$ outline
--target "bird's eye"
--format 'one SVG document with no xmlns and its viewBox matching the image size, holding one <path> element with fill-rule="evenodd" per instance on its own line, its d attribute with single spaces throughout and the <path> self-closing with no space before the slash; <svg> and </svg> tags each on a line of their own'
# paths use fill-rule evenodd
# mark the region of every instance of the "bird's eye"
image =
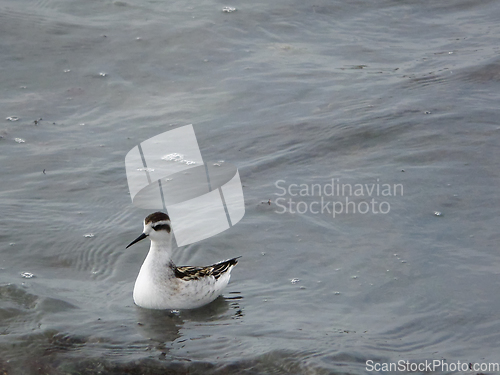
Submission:
<svg viewBox="0 0 500 375">
<path fill-rule="evenodd" d="M 171 227 L 170 229 L 170 225 L 166 224 L 161 224 L 163 225 L 158 225 L 153 227 L 153 228 L 155 231 L 166 230 L 168 234 L 169 232 L 170 234 Z"/>
</svg>

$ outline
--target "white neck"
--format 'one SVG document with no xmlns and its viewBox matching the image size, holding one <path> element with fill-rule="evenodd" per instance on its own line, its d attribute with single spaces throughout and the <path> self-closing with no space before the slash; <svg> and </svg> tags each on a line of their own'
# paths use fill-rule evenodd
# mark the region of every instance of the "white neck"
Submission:
<svg viewBox="0 0 500 375">
<path fill-rule="evenodd" d="M 172 248 L 170 238 L 165 241 L 151 241 L 150 249 L 146 258 L 141 268 L 134 287 L 134 302 L 140 306 L 149 306 L 152 308 L 159 308 L 162 306 L 157 304 L 163 301 L 163 296 L 168 297 L 165 293 L 164 287 L 169 285 L 168 280 L 175 279 L 174 271 L 171 266 L 172 265 L 171 254 Z"/>
<path fill-rule="evenodd" d="M 160 241 L 156 240 L 155 241 L 151 240 L 150 250 L 146 259 L 153 261 L 156 263 L 161 263 L 163 267 L 165 264 L 170 262 L 172 258 L 172 242 L 170 237 L 164 241 Z"/>
<path fill-rule="evenodd" d="M 144 288 L 149 288 L 149 283 L 156 279 L 165 275 L 169 276 L 174 274 L 174 273 L 170 266 L 172 262 L 171 255 L 171 240 L 165 241 L 151 241 L 150 249 L 144 262 L 141 268 L 137 279 L 135 288 L 138 289 L 138 284 L 147 286 Z"/>
</svg>

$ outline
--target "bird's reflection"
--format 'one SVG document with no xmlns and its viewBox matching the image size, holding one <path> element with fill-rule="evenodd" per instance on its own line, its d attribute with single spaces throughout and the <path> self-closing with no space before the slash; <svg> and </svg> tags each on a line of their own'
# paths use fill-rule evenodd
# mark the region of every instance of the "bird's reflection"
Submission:
<svg viewBox="0 0 500 375">
<path fill-rule="evenodd" d="M 181 337 L 180 330 L 186 321 L 203 322 L 215 322 L 219 321 L 223 322 L 232 319 L 241 319 L 244 315 L 243 311 L 240 304 L 242 297 L 240 292 L 229 292 L 227 297 L 220 296 L 215 300 L 209 304 L 199 308 L 191 310 L 153 310 L 136 307 L 137 315 L 137 326 L 141 335 L 147 338 L 160 343 L 165 343 L 172 342 Z"/>
</svg>

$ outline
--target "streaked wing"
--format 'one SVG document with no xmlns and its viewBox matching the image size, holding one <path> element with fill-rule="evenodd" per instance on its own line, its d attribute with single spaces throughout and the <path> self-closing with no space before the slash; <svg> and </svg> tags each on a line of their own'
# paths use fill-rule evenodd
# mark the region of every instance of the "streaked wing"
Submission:
<svg viewBox="0 0 500 375">
<path fill-rule="evenodd" d="M 206 277 L 213 276 L 216 280 L 223 274 L 228 271 L 231 267 L 237 264 L 238 257 L 219 262 L 215 264 L 209 266 L 201 267 L 187 266 L 175 267 L 174 272 L 176 277 L 186 281 L 193 280 L 197 280 L 201 278 Z"/>
</svg>

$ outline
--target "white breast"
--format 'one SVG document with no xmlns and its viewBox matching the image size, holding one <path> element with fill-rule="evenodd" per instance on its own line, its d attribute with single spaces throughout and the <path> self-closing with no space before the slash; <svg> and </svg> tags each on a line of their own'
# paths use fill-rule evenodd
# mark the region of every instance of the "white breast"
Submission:
<svg viewBox="0 0 500 375">
<path fill-rule="evenodd" d="M 186 281 L 175 277 L 173 270 L 165 263 L 156 261 L 150 252 L 141 268 L 135 284 L 133 295 L 134 302 L 141 307 L 152 309 L 191 309 L 200 307 L 213 301 L 220 295 L 229 282 L 230 276 L 230 270 L 216 279 L 212 276 L 202 278 L 202 279 Z"/>
</svg>

